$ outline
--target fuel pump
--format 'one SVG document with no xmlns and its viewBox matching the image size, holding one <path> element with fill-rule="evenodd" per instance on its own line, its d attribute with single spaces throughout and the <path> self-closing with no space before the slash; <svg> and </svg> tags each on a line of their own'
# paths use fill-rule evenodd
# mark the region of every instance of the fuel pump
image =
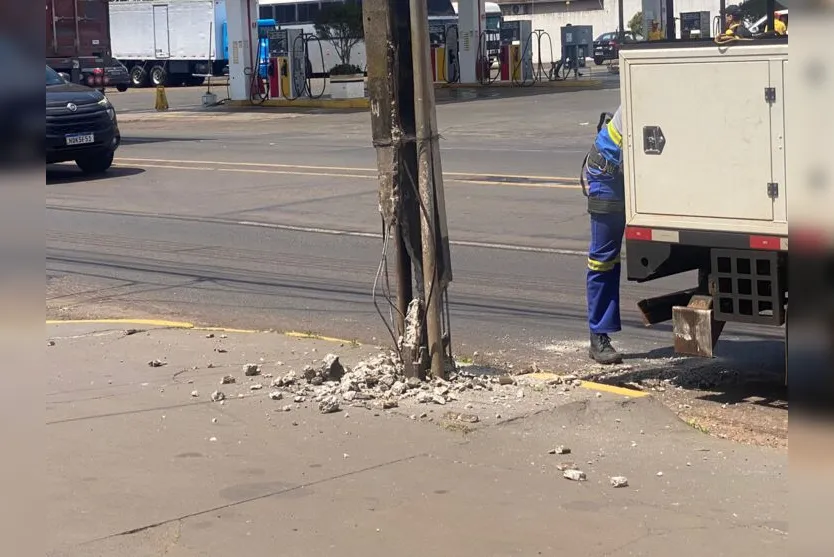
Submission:
<svg viewBox="0 0 834 557">
<path fill-rule="evenodd" d="M 302 31 L 298 29 L 275 29 L 268 31 L 269 67 L 270 97 L 294 100 L 301 96 L 306 90 L 306 44 Z"/>
<path fill-rule="evenodd" d="M 562 55 L 560 65 L 563 70 L 565 79 L 574 70 L 578 78 L 579 69 L 585 67 L 585 61 L 587 56 L 592 52 L 593 38 L 593 27 L 582 25 L 568 25 L 561 28 L 561 35 Z"/>
<path fill-rule="evenodd" d="M 500 32 L 500 60 L 501 64 L 500 77 L 502 81 L 511 81 L 517 84 L 523 84 L 534 79 L 532 57 L 532 20 L 503 21 Z"/>
<path fill-rule="evenodd" d="M 682 40 L 707 39 L 711 38 L 711 23 L 709 11 L 700 11 L 698 12 L 684 12 L 680 13 L 680 35 Z"/>
</svg>

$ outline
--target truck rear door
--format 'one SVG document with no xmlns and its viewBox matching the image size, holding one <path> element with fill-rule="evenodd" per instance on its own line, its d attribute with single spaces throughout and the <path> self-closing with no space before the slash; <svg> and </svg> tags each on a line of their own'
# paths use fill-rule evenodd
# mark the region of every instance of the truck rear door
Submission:
<svg viewBox="0 0 834 557">
<path fill-rule="evenodd" d="M 634 209 L 637 214 L 648 216 L 723 219 L 764 222 L 778 220 L 784 216 L 775 203 L 784 201 L 784 195 L 776 202 L 768 188 L 771 183 L 783 181 L 774 178 L 773 143 L 773 132 L 780 127 L 781 114 L 768 99 L 768 92 L 776 88 L 782 101 L 781 76 L 772 75 L 774 67 L 768 59 L 740 56 L 720 62 L 691 55 L 683 55 L 676 59 L 675 50 L 664 54 L 641 53 L 646 58 L 630 61 L 627 69 L 630 86 L 627 99 L 631 133 L 630 142 Z"/>
<path fill-rule="evenodd" d="M 51 44 L 47 43 L 47 57 L 87 57 L 106 58 L 110 56 L 110 46 L 108 8 L 108 0 L 46 0 L 47 18 L 47 35 L 51 40 Z"/>
</svg>

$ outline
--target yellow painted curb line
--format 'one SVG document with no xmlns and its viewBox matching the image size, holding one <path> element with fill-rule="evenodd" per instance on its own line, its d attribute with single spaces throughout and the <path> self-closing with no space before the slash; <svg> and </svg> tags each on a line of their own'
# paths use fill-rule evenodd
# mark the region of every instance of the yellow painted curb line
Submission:
<svg viewBox="0 0 834 557">
<path fill-rule="evenodd" d="M 89 320 L 47 320 L 45 324 L 50 325 L 73 324 L 129 324 L 171 328 L 190 329 L 196 328 L 192 323 L 163 320 L 147 319 L 91 319 Z"/>
<path fill-rule="evenodd" d="M 628 397 L 637 398 L 649 396 L 649 393 L 641 391 L 599 383 L 583 380 L 580 379 L 583 388 L 587 389 L 615 394 Z M 549 372 L 541 372 L 537 373 L 529 374 L 528 377 L 543 380 L 548 380 L 560 378 L 561 376 L 557 374 Z"/>
<path fill-rule="evenodd" d="M 361 346 L 361 344 L 354 340 L 348 340 L 323 336 L 312 333 L 306 333 L 291 331 L 289 331 L 282 334 L 289 337 L 296 338 L 318 340 L 346 344 L 354 344 L 357 346 Z"/>
<path fill-rule="evenodd" d="M 292 101 L 283 99 L 268 99 L 261 103 L 254 103 L 247 101 L 231 100 L 226 102 L 227 105 L 238 107 L 255 107 L 260 106 L 286 108 L 310 108 L 333 109 L 366 109 L 370 107 L 370 102 L 368 98 L 349 99 L 302 99 L 300 98 Z"/>
</svg>

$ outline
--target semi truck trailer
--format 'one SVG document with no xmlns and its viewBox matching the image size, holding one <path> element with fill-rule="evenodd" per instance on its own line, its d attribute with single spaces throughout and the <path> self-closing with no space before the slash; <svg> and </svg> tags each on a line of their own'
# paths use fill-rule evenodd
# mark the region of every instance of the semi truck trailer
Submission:
<svg viewBox="0 0 834 557">
<path fill-rule="evenodd" d="M 786 324 L 788 301 L 788 203 L 786 111 L 788 48 L 787 37 L 737 42 L 720 46 L 711 41 L 696 41 L 630 45 L 619 52 L 623 125 L 623 147 L 626 217 L 624 265 L 628 280 L 641 283 L 688 272 L 693 278 L 691 288 L 647 298 L 638 304 L 646 326 L 672 320 L 676 353 L 710 357 L 726 322 L 737 322 L 777 328 Z"/>
<path fill-rule="evenodd" d="M 55 70 L 69 76 L 71 81 L 100 89 L 111 86 L 123 91 L 127 89 L 128 77 L 126 68 L 112 57 L 111 40 L 108 11 L 108 0 L 45 0 L 45 12 L 46 64 Z"/>
</svg>

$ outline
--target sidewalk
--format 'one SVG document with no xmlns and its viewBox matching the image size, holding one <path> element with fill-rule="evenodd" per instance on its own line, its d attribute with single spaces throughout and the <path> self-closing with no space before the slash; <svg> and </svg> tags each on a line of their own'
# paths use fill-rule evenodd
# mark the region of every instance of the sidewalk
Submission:
<svg viewBox="0 0 834 557">
<path fill-rule="evenodd" d="M 509 376 L 465 377 L 446 386 L 393 383 L 387 365 L 356 365 L 379 358 L 380 350 L 355 344 L 266 333 L 204 331 L 112 323 L 47 325 L 47 376 L 48 556 L 355 556 L 424 555 L 452 556 L 565 555 L 593 556 L 660 555 L 695 556 L 784 555 L 787 548 L 787 457 L 782 451 L 737 445 L 702 434 L 680 421 L 652 399 L 567 384 L 542 375 Z M 310 386 L 304 375 L 319 384 L 323 360 L 331 353 L 354 372 L 337 383 Z M 322 414 L 316 391 L 337 390 L 338 411 Z M 563 468 L 582 469 L 588 481 L 576 482 L 563 478 Z M 628 487 L 612 488 L 610 476 L 627 476 Z M 296 382 L 279 388 L 269 385 L 290 380 L 289 372 L 296 372 Z M 247 363 L 259 365 L 258 375 L 245 376 Z M 548 454 L 559 445 L 570 448 L 570 454 Z M 213 392 L 222 391 L 226 400 L 211 401 Z M 386 392 L 384 399 L 363 399 L 376 392 Z M 335 374 L 339 367 L 329 358 L 327 370 Z M 236 382 L 219 384 L 229 374 Z"/>
</svg>

